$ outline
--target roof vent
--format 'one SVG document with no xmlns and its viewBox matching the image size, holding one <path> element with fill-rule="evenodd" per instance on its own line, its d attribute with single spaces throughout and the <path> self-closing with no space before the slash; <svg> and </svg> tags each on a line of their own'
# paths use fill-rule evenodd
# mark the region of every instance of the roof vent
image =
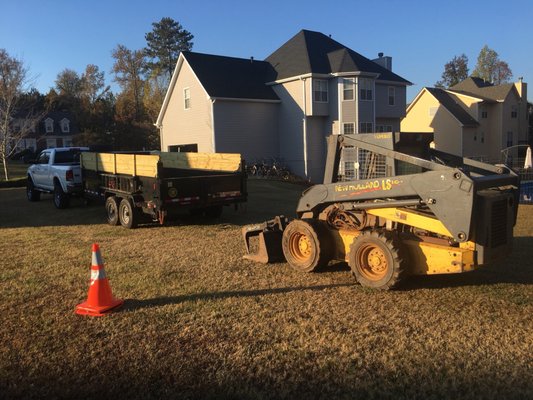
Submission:
<svg viewBox="0 0 533 400">
<path fill-rule="evenodd" d="M 253 63 L 254 59 L 254 58 L 252 55 L 250 58 L 250 62 Z"/>
<path fill-rule="evenodd" d="M 378 57 L 381 57 L 379 58 L 383 57 L 384 53 L 383 52 L 379 52 L 378 55 Z"/>
</svg>

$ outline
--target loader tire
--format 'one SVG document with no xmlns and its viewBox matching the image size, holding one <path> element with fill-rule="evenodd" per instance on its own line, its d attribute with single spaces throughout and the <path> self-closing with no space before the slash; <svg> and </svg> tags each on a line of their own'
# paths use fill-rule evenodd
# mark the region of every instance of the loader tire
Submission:
<svg viewBox="0 0 533 400">
<path fill-rule="evenodd" d="M 399 283 L 402 277 L 403 269 L 402 261 L 399 255 L 399 248 L 394 239 L 392 234 L 378 231 L 365 231 L 354 240 L 350 247 L 349 258 L 349 265 L 357 281 L 363 286 L 376 289 L 387 290 L 395 288 Z"/>
<path fill-rule="evenodd" d="M 294 220 L 288 224 L 283 233 L 282 240 L 282 248 L 284 256 L 291 267 L 296 270 L 302 272 L 311 272 L 327 265 L 331 258 L 331 248 L 329 238 L 326 230 L 319 221 L 307 220 Z"/>
</svg>

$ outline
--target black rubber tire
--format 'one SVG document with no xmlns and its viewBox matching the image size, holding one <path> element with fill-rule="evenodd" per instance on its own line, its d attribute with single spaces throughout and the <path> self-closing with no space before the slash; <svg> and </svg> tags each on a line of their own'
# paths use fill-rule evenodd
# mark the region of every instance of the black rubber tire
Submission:
<svg viewBox="0 0 533 400">
<path fill-rule="evenodd" d="M 68 207 L 70 202 L 70 196 L 66 193 L 63 190 L 60 184 L 56 182 L 54 184 L 53 200 L 54 204 L 57 209 L 64 209 Z"/>
<path fill-rule="evenodd" d="M 120 224 L 119 217 L 119 201 L 120 199 L 115 196 L 111 196 L 106 199 L 105 207 L 107 216 L 107 220 L 108 224 L 112 226 L 116 226 Z"/>
<path fill-rule="evenodd" d="M 348 263 L 357 281 L 363 286 L 375 289 L 388 290 L 397 287 L 401 280 L 404 271 L 402 260 L 399 253 L 399 248 L 393 235 L 389 232 L 371 231 L 363 231 L 353 242 L 350 247 L 349 258 Z"/>
<path fill-rule="evenodd" d="M 215 206 L 206 207 L 205 212 L 206 217 L 211 218 L 219 218 L 222 214 L 223 210 L 223 206 L 222 205 L 219 205 Z"/>
<path fill-rule="evenodd" d="M 27 181 L 26 190 L 27 197 L 28 201 L 33 202 L 39 201 L 41 195 L 40 191 L 36 190 L 33 182 L 32 179 L 28 177 Z"/>
<path fill-rule="evenodd" d="M 288 224 L 283 233 L 282 240 L 282 249 L 285 257 L 290 266 L 294 269 L 301 272 L 312 272 L 327 265 L 331 259 L 331 245 L 327 231 L 320 221 L 310 220 L 293 220 Z"/>
<path fill-rule="evenodd" d="M 139 220 L 139 214 L 137 210 L 133 206 L 131 202 L 127 199 L 122 199 L 119 205 L 119 216 L 120 224 L 124 227 L 128 229 L 133 229 L 137 227 Z"/>
</svg>

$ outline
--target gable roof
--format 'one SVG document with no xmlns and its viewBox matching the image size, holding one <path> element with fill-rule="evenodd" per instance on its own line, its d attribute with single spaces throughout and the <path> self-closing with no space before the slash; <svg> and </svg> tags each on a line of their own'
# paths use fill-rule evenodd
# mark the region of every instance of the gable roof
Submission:
<svg viewBox="0 0 533 400">
<path fill-rule="evenodd" d="M 434 88 L 426 87 L 425 89 L 432 95 L 436 98 L 439 103 L 445 108 L 464 126 L 478 126 L 479 124 L 467 111 L 463 109 L 451 95 L 444 90 L 439 88 Z"/>
<path fill-rule="evenodd" d="M 187 51 L 182 53 L 209 96 L 215 98 L 229 98 L 244 99 L 267 100 L 279 100 L 273 89 L 265 84 L 271 66 L 267 62 L 248 59 L 237 58 L 190 52 Z"/>
<path fill-rule="evenodd" d="M 470 76 L 461 82 L 449 88 L 450 91 L 456 92 L 488 100 L 497 101 L 503 101 L 509 93 L 515 87 L 513 83 L 508 83 L 497 85 L 487 82 L 480 78 Z"/>
<path fill-rule="evenodd" d="M 398 75 L 345 46 L 322 33 L 306 30 L 301 31 L 265 59 L 272 65 L 270 81 L 274 81 L 310 73 L 325 74 L 348 72 L 362 72 L 379 74 L 377 79 L 395 82 L 410 85 L 411 83 Z"/>
</svg>

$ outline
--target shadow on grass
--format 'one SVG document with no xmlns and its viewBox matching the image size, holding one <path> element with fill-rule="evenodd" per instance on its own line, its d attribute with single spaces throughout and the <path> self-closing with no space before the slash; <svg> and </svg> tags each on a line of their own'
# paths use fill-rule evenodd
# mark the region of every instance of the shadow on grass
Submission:
<svg viewBox="0 0 533 400">
<path fill-rule="evenodd" d="M 262 296 L 276 294 L 282 294 L 295 292 L 312 291 L 322 291 L 322 290 L 353 286 L 353 284 L 331 284 L 305 287 L 307 286 L 262 289 L 237 291 L 210 292 L 168 297 L 161 297 L 150 299 L 141 300 L 133 299 L 125 299 L 123 310 L 132 310 L 178 304 L 186 302 L 190 302 L 231 298 L 238 298 Z"/>
</svg>

